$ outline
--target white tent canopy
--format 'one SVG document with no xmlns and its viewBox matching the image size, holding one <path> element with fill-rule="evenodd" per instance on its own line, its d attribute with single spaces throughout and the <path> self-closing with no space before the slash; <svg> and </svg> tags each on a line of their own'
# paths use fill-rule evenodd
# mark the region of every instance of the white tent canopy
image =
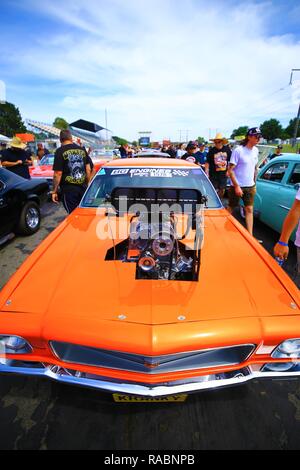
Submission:
<svg viewBox="0 0 300 470">
<path fill-rule="evenodd" d="M 11 139 L 1 134 L 0 135 L 0 142 L 9 142 Z"/>
</svg>

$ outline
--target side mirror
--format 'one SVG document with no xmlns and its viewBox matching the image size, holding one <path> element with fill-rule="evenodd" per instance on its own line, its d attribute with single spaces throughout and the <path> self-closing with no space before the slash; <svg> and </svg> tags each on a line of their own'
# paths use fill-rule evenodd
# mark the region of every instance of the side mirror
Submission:
<svg viewBox="0 0 300 470">
<path fill-rule="evenodd" d="M 300 188 L 300 183 L 296 183 L 294 186 L 294 188 L 298 191 Z"/>
</svg>

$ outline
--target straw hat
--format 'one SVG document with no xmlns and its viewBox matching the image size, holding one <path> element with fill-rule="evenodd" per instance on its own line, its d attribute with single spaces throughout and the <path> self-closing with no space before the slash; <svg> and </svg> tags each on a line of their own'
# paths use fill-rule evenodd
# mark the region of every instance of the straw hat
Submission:
<svg viewBox="0 0 300 470">
<path fill-rule="evenodd" d="M 21 149 L 25 149 L 26 148 L 26 144 L 23 143 L 21 139 L 15 136 L 14 136 L 10 142 L 10 144 L 9 142 L 10 147 Z"/>
<path fill-rule="evenodd" d="M 223 141 L 223 145 L 227 144 L 228 143 L 228 139 L 227 139 L 224 137 L 223 136 L 221 133 L 217 133 L 215 138 L 209 140 L 215 142 L 217 140 L 221 140 Z"/>
</svg>

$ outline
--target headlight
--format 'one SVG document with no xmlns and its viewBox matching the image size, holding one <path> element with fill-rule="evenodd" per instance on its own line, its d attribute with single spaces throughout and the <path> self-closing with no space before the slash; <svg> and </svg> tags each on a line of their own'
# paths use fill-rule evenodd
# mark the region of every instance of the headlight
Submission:
<svg viewBox="0 0 300 470">
<path fill-rule="evenodd" d="M 271 358 L 300 358 L 300 339 L 288 339 L 290 340 L 286 340 L 279 345 L 273 352 L 271 356 L 273 357 Z"/>
<path fill-rule="evenodd" d="M 296 365 L 292 362 L 287 362 L 285 363 L 269 363 L 264 365 L 261 370 L 263 372 L 284 372 L 291 371 L 291 369 L 293 369 L 297 368 L 297 363 Z"/>
<path fill-rule="evenodd" d="M 17 336 L 0 335 L 0 352 L 3 354 L 25 354 L 30 353 L 32 352 L 32 348 L 31 346 L 24 338 Z"/>
</svg>

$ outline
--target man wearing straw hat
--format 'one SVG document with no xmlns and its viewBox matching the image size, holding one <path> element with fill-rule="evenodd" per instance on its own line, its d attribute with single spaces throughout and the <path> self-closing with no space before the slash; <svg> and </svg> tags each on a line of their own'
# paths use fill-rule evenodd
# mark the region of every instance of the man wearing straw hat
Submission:
<svg viewBox="0 0 300 470">
<path fill-rule="evenodd" d="M 205 170 L 218 194 L 220 198 L 224 196 L 225 191 L 227 183 L 227 171 L 228 163 L 230 159 L 231 155 L 231 149 L 227 146 L 228 140 L 223 137 L 221 133 L 217 133 L 216 137 L 210 140 L 214 142 L 214 146 L 210 148 L 207 156 L 207 160 L 205 164 Z"/>
<path fill-rule="evenodd" d="M 1 157 L 1 162 L 3 167 L 19 176 L 20 176 L 26 179 L 30 179 L 30 175 L 28 167 L 32 162 L 28 158 L 27 154 L 25 150 L 26 146 L 19 137 L 13 137 L 9 144 L 10 146 L 2 152 Z"/>
</svg>

